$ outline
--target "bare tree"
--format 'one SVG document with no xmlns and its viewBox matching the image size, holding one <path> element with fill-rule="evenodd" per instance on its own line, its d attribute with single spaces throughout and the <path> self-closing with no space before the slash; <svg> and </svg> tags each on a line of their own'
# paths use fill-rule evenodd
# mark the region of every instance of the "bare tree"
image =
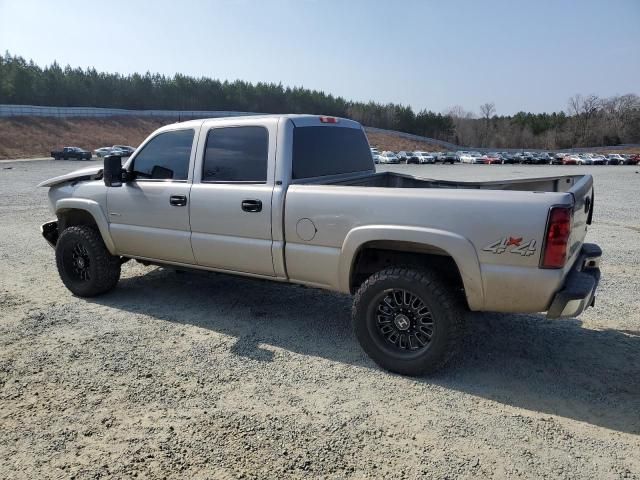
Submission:
<svg viewBox="0 0 640 480">
<path fill-rule="evenodd" d="M 488 142 L 489 133 L 490 127 L 490 119 L 494 116 L 496 111 L 495 107 L 495 103 L 491 102 L 481 104 L 480 109 L 481 115 L 483 119 L 483 127 L 481 137 L 481 146 L 486 146 Z"/>
<path fill-rule="evenodd" d="M 640 110 L 640 97 L 634 94 L 627 94 L 625 95 L 619 95 L 606 99 L 602 101 L 602 106 L 604 121 L 601 126 L 601 130 L 610 138 L 614 138 L 623 141 L 627 136 L 629 131 L 637 120 Z"/>
<path fill-rule="evenodd" d="M 578 116 L 582 109 L 582 104 L 583 102 L 582 97 L 579 93 L 569 98 L 568 102 L 568 106 L 567 113 L 571 116 Z"/>
<path fill-rule="evenodd" d="M 495 105 L 494 101 L 489 103 L 481 104 L 480 109 L 482 117 L 486 120 L 488 120 L 495 115 L 496 111 Z"/>
<path fill-rule="evenodd" d="M 460 105 L 456 105 L 444 111 L 444 114 L 451 117 L 455 128 L 455 143 L 462 145 L 468 145 L 475 144 L 477 140 L 473 126 L 474 118 L 475 116 L 473 112 L 467 111 Z"/>
<path fill-rule="evenodd" d="M 583 143 L 588 143 L 590 139 L 591 133 L 590 129 L 593 117 L 597 114 L 602 103 L 600 98 L 596 95 L 592 94 L 584 98 L 582 105 L 582 122 L 583 126 L 582 133 L 582 137 Z"/>
<path fill-rule="evenodd" d="M 591 125 L 593 118 L 599 111 L 602 104 L 601 100 L 597 95 L 591 94 L 585 97 L 581 95 L 577 94 L 569 99 L 568 104 L 568 112 L 570 116 L 574 117 L 573 140 L 574 145 L 583 145 L 588 144 L 591 136 Z"/>
</svg>

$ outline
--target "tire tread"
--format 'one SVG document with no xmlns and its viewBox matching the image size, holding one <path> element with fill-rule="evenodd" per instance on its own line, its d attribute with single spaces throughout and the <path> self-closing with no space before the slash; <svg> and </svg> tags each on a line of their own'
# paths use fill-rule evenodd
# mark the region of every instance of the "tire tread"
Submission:
<svg viewBox="0 0 640 480">
<path fill-rule="evenodd" d="M 56 248 L 56 263 L 61 278 L 66 287 L 75 294 L 80 296 L 87 297 L 95 296 L 106 292 L 114 288 L 119 281 L 121 270 L 121 262 L 119 257 L 111 255 L 104 244 L 101 235 L 94 227 L 85 225 L 67 227 L 60 236 L 57 242 L 63 241 L 68 236 L 78 236 L 85 242 L 88 249 L 92 256 L 92 261 L 96 266 L 96 276 L 95 281 L 90 285 L 85 285 L 83 289 L 78 289 L 65 274 L 62 263 L 62 255 L 58 255 L 58 251 Z"/>
<path fill-rule="evenodd" d="M 449 332 L 443 354 L 432 363 L 409 366 L 405 365 L 400 369 L 392 368 L 398 373 L 414 376 L 434 372 L 442 368 L 454 357 L 458 354 L 463 336 L 466 312 L 464 307 L 465 303 L 463 298 L 455 292 L 440 279 L 437 274 L 427 269 L 418 269 L 408 266 L 392 266 L 379 271 L 373 274 L 362 283 L 355 294 L 352 311 L 352 323 L 357 336 L 357 327 L 358 317 L 367 307 L 364 303 L 363 298 L 364 294 L 371 289 L 375 289 L 378 284 L 390 280 L 406 279 L 420 285 L 429 290 L 434 299 L 449 318 Z M 377 358 L 379 354 L 377 350 L 373 349 L 369 343 L 360 341 L 362 348 L 374 361 L 384 368 L 389 368 L 380 363 Z"/>
</svg>

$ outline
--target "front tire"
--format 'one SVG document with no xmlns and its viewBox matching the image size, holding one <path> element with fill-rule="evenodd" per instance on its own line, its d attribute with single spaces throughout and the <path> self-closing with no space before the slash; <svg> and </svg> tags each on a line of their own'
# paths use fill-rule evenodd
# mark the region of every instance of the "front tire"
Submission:
<svg viewBox="0 0 640 480">
<path fill-rule="evenodd" d="M 121 262 L 119 257 L 111 255 L 107 249 L 98 231 L 89 225 L 69 227 L 63 231 L 56 244 L 56 263 L 60 277 L 64 284 L 73 294 L 83 297 L 95 296 L 111 290 L 115 287 L 119 279 Z"/>
<path fill-rule="evenodd" d="M 436 371 L 444 366 L 457 352 L 464 321 L 464 310 L 461 302 L 450 288 L 443 283 L 433 272 L 408 268 L 390 267 L 374 274 L 361 285 L 355 296 L 352 312 L 352 322 L 355 335 L 365 352 L 382 368 L 403 375 L 415 376 Z"/>
</svg>

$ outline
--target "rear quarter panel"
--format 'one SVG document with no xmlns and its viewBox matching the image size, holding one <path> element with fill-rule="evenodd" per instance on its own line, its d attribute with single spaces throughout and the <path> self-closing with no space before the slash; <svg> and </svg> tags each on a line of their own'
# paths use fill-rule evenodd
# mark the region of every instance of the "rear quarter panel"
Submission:
<svg viewBox="0 0 640 480">
<path fill-rule="evenodd" d="M 453 254 L 444 243 L 443 248 L 453 257 L 462 273 L 479 271 L 481 287 L 466 292 L 472 310 L 482 310 L 531 312 L 545 310 L 562 281 L 563 271 L 538 269 L 548 212 L 551 205 L 572 204 L 571 194 L 565 193 L 538 193 L 518 191 L 443 189 L 417 189 L 308 185 L 290 185 L 286 195 L 284 228 L 287 274 L 291 280 L 347 292 L 349 280 L 341 266 L 352 261 L 353 247 L 344 244 L 352 230 L 371 227 L 372 237 L 360 236 L 362 242 L 379 240 L 374 227 L 384 226 L 390 231 L 407 228 L 415 232 L 425 228 L 463 239 L 475 250 L 475 259 Z M 316 231 L 312 239 L 306 240 L 300 236 L 300 222 L 312 222 Z M 494 248 L 509 243 L 505 249 Z M 425 231 L 425 244 L 429 235 Z"/>
</svg>

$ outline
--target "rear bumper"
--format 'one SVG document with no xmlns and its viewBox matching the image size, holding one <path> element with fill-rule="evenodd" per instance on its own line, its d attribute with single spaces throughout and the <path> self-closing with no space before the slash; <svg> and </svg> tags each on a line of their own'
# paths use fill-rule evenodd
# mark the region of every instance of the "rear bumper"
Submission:
<svg viewBox="0 0 640 480">
<path fill-rule="evenodd" d="M 547 313 L 547 318 L 552 318 L 575 317 L 579 315 L 587 308 L 594 305 L 596 292 L 600 278 L 600 274 L 599 263 L 602 251 L 598 245 L 594 244 L 584 244 L 578 258 L 566 278 L 563 288 L 557 292 Z"/>
<path fill-rule="evenodd" d="M 51 221 L 45 223 L 41 225 L 40 230 L 42 235 L 49 245 L 53 248 L 55 248 L 58 238 L 59 234 L 58 229 L 58 221 Z"/>
</svg>

